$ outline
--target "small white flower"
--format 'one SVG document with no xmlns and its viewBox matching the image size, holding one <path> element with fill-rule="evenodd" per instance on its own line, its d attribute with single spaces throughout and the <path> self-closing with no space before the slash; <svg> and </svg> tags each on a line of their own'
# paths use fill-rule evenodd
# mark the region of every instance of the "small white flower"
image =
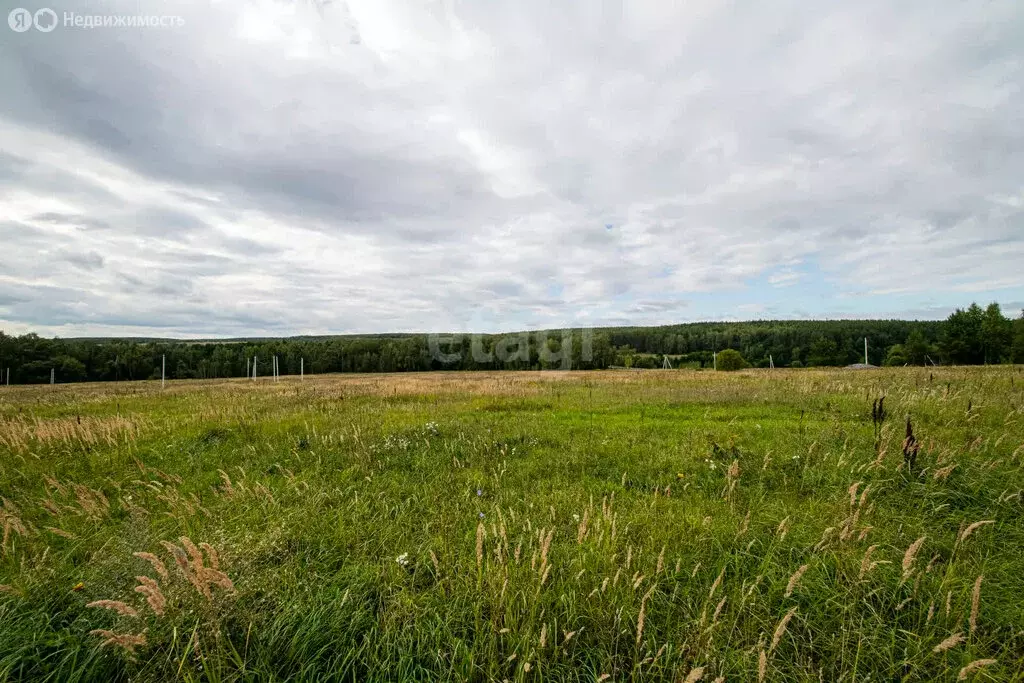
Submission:
<svg viewBox="0 0 1024 683">
<path fill-rule="evenodd" d="M 578 514 L 573 514 L 572 516 L 574 521 L 578 523 L 580 519 Z"/>
<path fill-rule="evenodd" d="M 409 565 L 408 553 L 403 553 L 396 558 L 396 562 L 401 566 L 405 567 Z"/>
</svg>

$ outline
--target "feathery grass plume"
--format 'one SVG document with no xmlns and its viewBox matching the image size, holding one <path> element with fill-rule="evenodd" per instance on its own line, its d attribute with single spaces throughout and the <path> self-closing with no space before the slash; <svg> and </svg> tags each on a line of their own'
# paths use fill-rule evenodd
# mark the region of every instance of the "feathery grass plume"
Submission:
<svg viewBox="0 0 1024 683">
<path fill-rule="evenodd" d="M 583 540 L 587 537 L 590 512 L 590 508 L 589 507 L 584 510 L 583 515 L 578 527 L 578 533 L 577 538 L 578 544 L 582 544 Z"/>
<path fill-rule="evenodd" d="M 759 652 L 758 661 L 758 681 L 761 683 L 765 680 L 767 673 L 767 655 L 763 647 L 761 647 Z"/>
<path fill-rule="evenodd" d="M 479 521 L 476 531 L 476 557 L 478 570 L 482 570 L 483 559 L 484 555 L 483 551 L 485 530 L 483 523 Z"/>
<path fill-rule="evenodd" d="M 862 559 L 859 576 L 859 580 L 864 578 L 874 565 L 871 561 L 872 554 L 879 545 L 875 544 L 868 547 Z"/>
<path fill-rule="evenodd" d="M 711 587 L 708 594 L 708 600 L 710 600 L 714 595 L 716 591 L 721 584 L 722 583 L 725 571 L 725 567 L 723 567 L 719 574 L 716 578 Z"/>
<path fill-rule="evenodd" d="M 113 645 L 119 646 L 130 653 L 134 654 L 136 647 L 141 647 L 146 645 L 146 639 L 144 634 L 119 634 L 108 630 L 100 629 L 96 629 L 89 631 L 90 635 L 97 635 L 104 639 L 101 643 L 101 647 Z"/>
<path fill-rule="evenodd" d="M 563 637 L 562 646 L 564 646 L 571 641 L 573 637 L 577 634 L 577 631 L 569 631 L 563 633 Z"/>
<path fill-rule="evenodd" d="M 983 575 L 979 575 L 976 580 L 972 591 L 971 610 L 969 620 L 970 630 L 970 634 L 973 635 L 977 628 L 977 622 L 980 604 L 981 586 L 983 579 Z"/>
<path fill-rule="evenodd" d="M 168 541 L 160 541 L 160 544 L 171 554 L 179 568 L 184 572 L 189 572 L 188 557 L 183 549 Z"/>
<path fill-rule="evenodd" d="M 204 567 L 204 559 L 202 554 L 198 547 L 186 536 L 182 536 L 178 539 L 189 556 L 194 569 L 200 568 Z"/>
<path fill-rule="evenodd" d="M 555 531 L 554 527 L 551 529 L 544 538 L 540 548 L 541 554 L 541 573 L 543 573 L 544 568 L 546 568 L 548 564 L 548 555 Z"/>
<path fill-rule="evenodd" d="M 429 553 L 436 575 L 440 577 L 440 572 L 439 561 L 436 555 L 433 550 L 430 550 Z"/>
<path fill-rule="evenodd" d="M 951 610 L 951 606 L 952 592 L 951 590 L 947 592 L 947 596 L 945 604 L 945 617 L 949 617 Z"/>
<path fill-rule="evenodd" d="M 102 608 L 114 611 L 123 616 L 135 617 L 139 617 L 137 610 L 123 602 L 114 600 L 97 600 L 86 604 L 86 607 L 93 608 Z"/>
<path fill-rule="evenodd" d="M 719 676 L 712 682 L 715 683 L 725 683 L 725 677 L 723 676 Z"/>
<path fill-rule="evenodd" d="M 213 546 L 206 542 L 202 542 L 198 545 L 206 554 L 210 563 L 210 567 L 214 570 L 220 570 L 220 563 L 219 554 Z"/>
<path fill-rule="evenodd" d="M 719 602 L 713 614 L 711 625 L 713 626 L 716 624 L 727 599 L 724 595 Z"/>
<path fill-rule="evenodd" d="M 960 632 L 958 632 L 946 638 L 933 648 L 933 653 L 940 653 L 957 646 L 965 641 L 965 636 Z"/>
<path fill-rule="evenodd" d="M 640 645 L 644 628 L 646 616 L 646 604 L 654 589 L 653 585 L 644 595 L 641 600 L 641 604 L 637 622 L 637 629 L 636 644 L 638 648 Z"/>
<path fill-rule="evenodd" d="M 542 624 L 542 628 L 539 640 L 539 648 L 542 649 L 546 647 L 547 639 L 548 628 L 547 623 Z"/>
<path fill-rule="evenodd" d="M 683 683 L 697 683 L 702 680 L 705 671 L 705 667 L 697 667 L 690 671 Z"/>
<path fill-rule="evenodd" d="M 848 492 L 850 499 L 850 508 L 852 509 L 856 506 L 858 489 L 862 481 L 856 481 L 848 488 Z"/>
<path fill-rule="evenodd" d="M 789 530 L 789 524 L 790 516 L 787 516 L 780 522 L 777 528 L 777 533 L 780 537 L 780 539 L 784 540 Z"/>
<path fill-rule="evenodd" d="M 959 672 L 957 679 L 957 681 L 964 681 L 973 673 L 979 669 L 997 663 L 997 659 L 979 659 L 971 662 L 962 668 Z"/>
<path fill-rule="evenodd" d="M 902 581 L 907 579 L 913 574 L 913 565 L 917 554 L 926 539 L 925 535 L 916 540 L 909 546 L 904 555 L 902 562 Z"/>
<path fill-rule="evenodd" d="M 976 530 L 982 526 L 989 524 L 994 524 L 996 520 L 981 520 L 968 525 L 959 535 L 957 541 L 958 544 L 964 541 Z"/>
<path fill-rule="evenodd" d="M 737 538 L 744 535 L 748 531 L 750 522 L 751 514 L 750 510 L 748 510 L 742 521 L 739 529 L 737 533 Z"/>
<path fill-rule="evenodd" d="M 611 678 L 611 674 L 607 673 L 603 673 L 605 674 L 602 674 L 597 678 L 595 683 L 602 683 L 610 678 Z"/>
<path fill-rule="evenodd" d="M 780 621 L 774 632 L 771 644 L 769 648 L 769 653 L 773 652 L 785 634 L 788 626 L 788 624 L 797 611 L 797 607 L 792 607 L 784 616 Z"/>
<path fill-rule="evenodd" d="M 823 532 L 821 538 L 814 548 L 814 551 L 817 552 L 823 549 L 828 543 L 832 535 L 835 531 L 837 527 L 827 527 Z"/>
<path fill-rule="evenodd" d="M 938 481 L 944 481 L 953 471 L 957 466 L 957 462 L 952 464 L 936 470 L 933 474 L 933 480 Z"/>
<path fill-rule="evenodd" d="M 54 527 L 45 527 L 46 530 L 58 536 L 69 539 L 74 539 L 77 537 L 71 533 L 61 529 Z"/>
<path fill-rule="evenodd" d="M 785 593 L 785 597 L 790 597 L 802 577 L 810 565 L 805 564 L 798 568 L 790 578 L 787 584 L 787 588 Z"/>
<path fill-rule="evenodd" d="M 664 567 L 665 552 L 666 548 L 664 544 L 657 559 L 656 566 L 656 574 L 660 575 Z"/>
<path fill-rule="evenodd" d="M 166 605 L 166 600 L 157 582 L 149 576 L 137 576 L 140 585 L 136 586 L 134 590 L 146 597 L 147 603 L 154 613 L 161 617 L 164 613 Z"/>
<path fill-rule="evenodd" d="M 223 469 L 218 469 L 222 482 L 221 492 L 228 497 L 232 497 L 235 492 L 232 482 L 228 474 Z"/>
<path fill-rule="evenodd" d="M 862 509 L 865 505 L 867 500 L 868 495 L 872 487 L 870 483 L 861 492 L 857 506 L 858 510 Z"/>
<path fill-rule="evenodd" d="M 908 415 L 906 421 L 906 437 L 903 443 L 904 464 L 910 472 L 913 470 L 915 465 L 917 456 L 921 445 L 917 440 L 914 434 L 910 416 Z"/>
</svg>

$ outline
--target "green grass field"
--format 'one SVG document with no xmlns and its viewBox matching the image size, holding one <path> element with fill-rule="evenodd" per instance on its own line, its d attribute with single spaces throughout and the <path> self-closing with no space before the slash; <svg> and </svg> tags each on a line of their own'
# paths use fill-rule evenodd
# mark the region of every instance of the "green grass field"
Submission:
<svg viewBox="0 0 1024 683">
<path fill-rule="evenodd" d="M 709 681 L 1024 680 L 1024 377 L 1019 366 L 860 371 L 505 373 L 334 376 L 224 381 L 0 388 L 0 515 L 4 528 L 0 575 L 0 679 L 41 681 L 428 680 Z M 872 418 L 873 400 L 883 396 L 887 416 L 879 429 Z M 908 414 L 917 446 L 904 444 Z"/>
</svg>

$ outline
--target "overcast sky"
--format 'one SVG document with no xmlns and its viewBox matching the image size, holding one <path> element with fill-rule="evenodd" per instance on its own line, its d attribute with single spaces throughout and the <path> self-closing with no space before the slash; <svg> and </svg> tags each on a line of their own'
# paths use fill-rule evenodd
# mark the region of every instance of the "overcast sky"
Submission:
<svg viewBox="0 0 1024 683">
<path fill-rule="evenodd" d="M 836 317 L 945 317 L 953 307 L 996 300 L 1015 317 L 1024 303 L 1024 6 L 1019 0 L 963 2 L 861 0 L 857 2 L 653 0 L 334 0 L 329 3 L 153 0 L 52 3 L 61 20 L 51 33 L 0 31 L 0 328 L 10 334 L 225 336 L 404 331 L 482 331 L 609 324 L 656 324 L 713 319 Z M 183 26 L 83 28 L 63 25 L 63 13 L 180 15 Z M 4 0 L 4 10 L 43 5 Z"/>
</svg>

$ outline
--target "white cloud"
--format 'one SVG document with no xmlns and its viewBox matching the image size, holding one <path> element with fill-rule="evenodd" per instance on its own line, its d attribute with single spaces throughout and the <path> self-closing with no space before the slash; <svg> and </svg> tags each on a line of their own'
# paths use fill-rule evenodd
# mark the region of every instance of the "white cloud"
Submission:
<svg viewBox="0 0 1024 683">
<path fill-rule="evenodd" d="M 260 1 L 244 4 L 176 3 L 187 24 L 179 29 L 58 30 L 5 36 L 0 57 L 10 67 L 0 74 L 0 237 L 0 328 L 43 332 L 208 335 L 529 327 L 626 321 L 638 324 L 767 312 L 781 316 L 850 314 L 836 303 L 866 296 L 874 310 L 936 310 L 935 299 L 1024 298 L 1024 92 L 1024 8 L 1009 0 L 978 7 L 873 1 L 840 7 L 790 2 L 737 6 L 708 2 L 569 3 L 354 0 L 324 4 Z M 137 14 L 137 2 L 109 4 Z"/>
</svg>

